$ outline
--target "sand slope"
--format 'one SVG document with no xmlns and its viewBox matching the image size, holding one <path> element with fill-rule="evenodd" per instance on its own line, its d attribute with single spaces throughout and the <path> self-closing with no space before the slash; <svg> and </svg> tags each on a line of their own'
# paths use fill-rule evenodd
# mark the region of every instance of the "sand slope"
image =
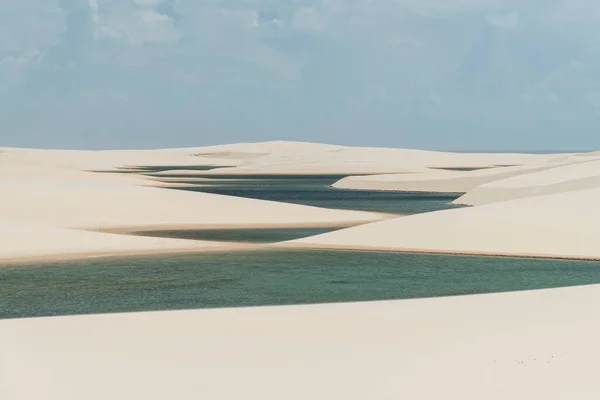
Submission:
<svg viewBox="0 0 600 400">
<path fill-rule="evenodd" d="M 222 159 L 212 157 L 206 158 L 197 155 L 195 149 L 132 150 L 93 151 L 73 150 L 12 149 L 7 148 L 0 155 L 0 177 L 3 166 L 13 164 L 47 166 L 69 168 L 79 170 L 114 170 L 119 168 L 145 166 L 201 166 L 238 165 L 241 161 L 234 158 Z"/>
<path fill-rule="evenodd" d="M 0 219 L 27 222 L 67 228 L 78 228 L 94 230 L 119 230 L 138 229 L 142 230 L 248 226 L 313 226 L 353 224 L 377 220 L 383 218 L 381 214 L 355 211 L 337 210 L 203 193 L 115 184 L 37 180 L 0 179 L 0 191 L 3 195 Z"/>
<path fill-rule="evenodd" d="M 564 162 L 556 163 L 551 162 L 541 165 L 530 165 L 511 167 L 490 168 L 471 171 L 432 171 L 420 173 L 404 174 L 390 174 L 359 176 L 350 176 L 342 179 L 331 186 L 340 189 L 393 191 L 420 192 L 455 193 L 464 193 L 480 185 L 497 180 L 557 167 L 564 164 Z"/>
<path fill-rule="evenodd" d="M 456 204 L 469 205 L 480 205 L 528 197 L 544 195 L 591 188 L 600 188 L 600 160 L 596 157 L 588 157 L 589 161 L 573 164 L 526 174 L 506 179 L 498 180 L 476 187 L 455 201 Z"/>
<path fill-rule="evenodd" d="M 207 249 L 220 247 L 225 248 L 234 246 L 230 244 L 196 241 L 141 237 L 82 231 L 0 220 L 0 260 L 4 261 L 42 257 L 67 257 L 93 255 L 110 255 L 134 253 L 145 253 L 175 251 L 199 251 Z"/>
<path fill-rule="evenodd" d="M 50 318 L 0 321 L 0 399 L 20 400 L 189 399 L 229 399 L 302 400 L 306 399 L 389 400 L 406 399 L 521 400 L 541 399 L 550 400 L 596 400 L 600 392 L 595 365 L 600 357 L 598 310 L 600 286 L 417 300 L 290 307 L 273 307 Z"/>
<path fill-rule="evenodd" d="M 9 164 L 0 162 L 0 179 L 45 179 L 67 181 L 89 182 L 112 183 L 120 183 L 132 185 L 144 185 L 156 183 L 142 176 L 134 174 L 100 173 L 93 173 L 71 168 L 50 166 L 46 165 L 33 165 L 17 163 L 13 163 Z"/>
<path fill-rule="evenodd" d="M 519 255 L 546 257 L 600 258 L 600 240 L 597 232 L 600 221 L 598 206 L 600 202 L 600 189 L 591 189 L 544 196 L 534 197 L 468 208 L 454 209 L 409 216 L 350 228 L 289 242 L 289 245 L 336 248 L 348 248 L 478 254 Z"/>
</svg>

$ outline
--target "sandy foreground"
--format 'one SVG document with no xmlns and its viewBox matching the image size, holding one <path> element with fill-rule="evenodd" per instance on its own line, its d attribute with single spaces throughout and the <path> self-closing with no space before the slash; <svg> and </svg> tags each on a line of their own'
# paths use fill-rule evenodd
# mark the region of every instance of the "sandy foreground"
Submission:
<svg viewBox="0 0 600 400">
<path fill-rule="evenodd" d="M 13 400 L 146 399 L 318 399 L 463 399 L 468 400 L 597 399 L 600 392 L 595 365 L 600 355 L 598 312 L 600 286 L 443 298 L 363 303 L 102 315 L 0 321 L 0 343 L 9 344 L 0 346 L 0 398 Z"/>
</svg>

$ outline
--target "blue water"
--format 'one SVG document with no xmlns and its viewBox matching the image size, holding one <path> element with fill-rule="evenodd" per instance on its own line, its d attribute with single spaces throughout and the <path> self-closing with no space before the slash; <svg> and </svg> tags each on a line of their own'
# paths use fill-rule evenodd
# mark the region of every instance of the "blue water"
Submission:
<svg viewBox="0 0 600 400">
<path fill-rule="evenodd" d="M 27 265 L 1 266 L 0 271 L 0 318 L 7 318 L 116 312 L 320 303 L 414 298 L 508 291 L 600 283 L 600 263 L 567 261 L 393 253 L 290 250 L 237 252 L 188 255 L 95 259 L 58 263 L 35 263 Z"/>
<path fill-rule="evenodd" d="M 260 176 L 234 176 L 223 178 L 219 176 L 217 182 L 211 182 L 207 187 L 205 181 L 200 185 L 193 185 L 193 181 L 189 181 L 190 186 L 177 189 L 265 200 L 336 209 L 368 211 L 395 214 L 411 214 L 456 208 L 451 202 L 457 198 L 458 194 L 414 193 L 344 190 L 331 188 L 332 184 L 342 177 L 338 175 L 328 175 Z M 271 229 L 230 229 L 185 231 L 179 230 L 137 233 L 149 236 L 217 241 L 227 241 L 257 243 L 270 243 L 296 239 L 328 232 L 339 228 L 329 228 Z"/>
<path fill-rule="evenodd" d="M 351 252 L 308 250 L 261 251 L 119 258 L 100 258 L 58 263 L 37 263 L 0 266 L 0 318 L 11 318 L 99 313 L 316 303 L 433 297 L 556 287 L 600 283 L 600 263 L 567 261 L 372 252 Z M 190 184 L 185 190 L 199 191 L 325 207 L 409 214 L 451 208 L 451 203 L 458 195 L 336 190 L 330 187 L 340 176 L 251 177 L 241 180 L 236 176 L 236 180 L 226 177 L 208 187 Z M 268 243 L 321 233 L 327 229 L 302 229 L 281 230 L 265 229 L 239 230 L 177 231 L 155 233 L 151 235 L 197 239 Z"/>
<path fill-rule="evenodd" d="M 313 176 L 309 175 L 279 176 L 268 176 L 247 176 L 215 177 L 218 181 L 208 184 L 201 181 L 202 185 L 194 185 L 194 181 L 176 181 L 180 183 L 189 183 L 189 187 L 182 188 L 178 190 L 185 190 L 275 201 L 328 208 L 369 211 L 389 213 L 413 214 L 457 207 L 451 204 L 461 194 L 445 193 L 416 193 L 346 190 L 332 188 L 331 185 L 344 176 L 330 175 Z M 169 179 L 162 177 L 165 181 Z"/>
</svg>

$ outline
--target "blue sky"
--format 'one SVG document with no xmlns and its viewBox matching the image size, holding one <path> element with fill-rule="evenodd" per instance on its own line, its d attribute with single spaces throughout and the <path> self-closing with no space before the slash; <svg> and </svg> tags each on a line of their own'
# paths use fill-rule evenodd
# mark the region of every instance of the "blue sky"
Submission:
<svg viewBox="0 0 600 400">
<path fill-rule="evenodd" d="M 591 0 L 21 0 L 0 2 L 0 146 L 75 148 L 145 148 L 195 146 L 232 142 L 271 140 L 302 140 L 344 144 L 443 149 L 600 149 L 600 1 Z"/>
</svg>

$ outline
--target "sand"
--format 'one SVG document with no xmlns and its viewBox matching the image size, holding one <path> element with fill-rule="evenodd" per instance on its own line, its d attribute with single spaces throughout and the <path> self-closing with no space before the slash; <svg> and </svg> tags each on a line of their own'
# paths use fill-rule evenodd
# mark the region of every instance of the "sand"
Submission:
<svg viewBox="0 0 600 400">
<path fill-rule="evenodd" d="M 114 171 L 144 167 L 162 166 L 177 167 L 173 169 L 185 170 L 192 166 L 203 166 L 226 167 L 201 172 L 208 175 L 230 174 L 360 174 L 429 172 L 429 168 L 478 168 L 540 164 L 548 162 L 555 162 L 569 158 L 573 154 L 552 154 L 546 155 L 524 154 L 515 154 L 457 153 L 419 150 L 339 146 L 314 143 L 290 142 L 276 142 L 249 143 L 178 149 L 150 150 L 86 151 L 20 149 L 6 148 L 0 156 L 0 177 L 3 166 L 13 164 L 30 165 L 98 171 Z"/>
<path fill-rule="evenodd" d="M 350 228 L 288 242 L 288 245 L 323 248 L 362 249 L 467 254 L 505 255 L 558 258 L 600 259 L 600 243 L 597 232 L 600 221 L 598 206 L 600 202 L 600 189 L 589 189 L 503 202 L 480 206 L 447 210 L 408 216 Z"/>
<path fill-rule="evenodd" d="M 57 227 L 85 229 L 100 231 L 138 230 L 234 227 L 311 226 L 341 226 L 367 222 L 384 218 L 382 214 L 354 211 L 336 210 L 205 193 L 173 190 L 128 185 L 44 180 L 22 180 L 0 179 L 0 191 L 4 194 L 0 211 L 0 219 L 41 224 Z"/>
<path fill-rule="evenodd" d="M 127 168 L 161 166 L 172 166 L 182 169 L 192 166 L 230 166 L 202 172 L 209 174 L 290 173 L 341 174 L 425 172 L 430 168 L 474 168 L 538 164 L 568 158 L 572 154 L 552 154 L 548 155 L 516 154 L 457 153 L 419 150 L 339 146 L 314 143 L 290 142 L 263 142 L 179 149 L 147 150 L 91 151 L 80 151 L 17 149 L 6 148 L 0 156 L 0 175 L 3 164 L 36 165 L 69 168 L 80 170 L 111 171 Z"/>
<path fill-rule="evenodd" d="M 600 286 L 446 298 L 346 304 L 102 315 L 0 321 L 0 398 L 13 400 L 178 399 L 408 399 L 520 400 L 597 399 L 599 392 L 595 367 L 600 356 L 598 312 Z M 160 183 L 137 174 L 96 174 L 88 170 L 117 171 L 127 167 L 169 166 L 183 171 L 192 166 L 232 166 L 207 172 L 212 174 L 319 173 L 422 173 L 419 178 L 389 178 L 407 185 L 471 189 L 463 200 L 492 204 L 429 213 L 381 221 L 281 244 L 287 246 L 600 259 L 600 242 L 598 238 L 600 191 L 595 172 L 598 154 L 578 155 L 464 154 L 395 149 L 355 148 L 307 143 L 271 142 L 170 150 L 89 152 L 6 149 L 0 155 L 0 260 L 9 260 L 237 249 L 232 244 L 130 236 L 81 230 L 116 231 L 187 228 L 346 225 L 381 220 L 381 214 L 325 209 L 144 186 Z M 472 174 L 430 170 L 434 168 L 485 168 Z M 591 163 L 541 170 L 551 164 L 568 163 L 585 158 Z M 506 172 L 521 174 L 504 180 Z M 362 181 L 386 181 L 380 177 Z"/>
<path fill-rule="evenodd" d="M 90 256 L 184 252 L 198 252 L 211 249 L 216 250 L 220 249 L 225 250 L 241 247 L 234 244 L 187 240 L 169 239 L 130 236 L 65 229 L 3 220 L 0 219 L 0 262 L 24 261 L 40 259 L 83 258 Z"/>
<path fill-rule="evenodd" d="M 539 164 L 567 159 L 571 154 L 536 155 L 532 154 L 477 154 L 441 152 L 420 150 L 335 146 L 305 143 L 283 142 L 268 142 L 255 144 L 236 145 L 235 150 L 245 149 L 249 151 L 259 151 L 267 154 L 262 156 L 248 159 L 234 167 L 208 171 L 207 174 L 289 174 L 294 173 L 317 174 L 350 174 L 403 173 L 428 172 L 430 168 L 476 168 Z"/>
<path fill-rule="evenodd" d="M 581 162 L 575 158 L 556 162 L 548 162 L 538 165 L 527 165 L 511 167 L 494 167 L 469 171 L 434 170 L 421 173 L 387 174 L 360 176 L 350 176 L 342 179 L 331 186 L 340 189 L 365 190 L 392 191 L 417 192 L 458 193 L 464 193 L 486 183 L 512 177 L 550 169 Z"/>
<path fill-rule="evenodd" d="M 413 300 L 304 306 L 206 310 L 10 320 L 0 322 L 0 398 L 13 400 L 196 399 L 323 399 L 372 400 L 395 399 L 531 400 L 597 399 L 599 391 L 595 367 L 600 354 L 598 312 L 600 286 L 590 286 L 550 290 Z"/>
<path fill-rule="evenodd" d="M 590 156 L 587 162 L 578 162 L 578 163 L 521 175 L 506 179 L 496 180 L 474 188 L 455 201 L 456 204 L 469 205 L 480 205 L 522 198 L 593 188 L 600 188 L 600 160 L 594 156 Z"/>
<path fill-rule="evenodd" d="M 208 166 L 231 166 L 203 172 L 218 178 L 219 174 L 311 173 L 315 174 L 385 172 L 407 172 L 406 176 L 358 178 L 367 181 L 404 182 L 404 189 L 423 189 L 446 192 L 464 190 L 484 181 L 535 171 L 584 159 L 594 161 L 594 155 L 559 154 L 545 155 L 521 154 L 467 154 L 403 149 L 361 148 L 298 142 L 265 142 L 182 149 L 102 151 L 77 151 L 18 149 L 4 149 L 0 156 L 0 191 L 4 194 L 0 217 L 3 221 L 74 229 L 116 233 L 153 230 L 188 229 L 348 226 L 378 221 L 391 216 L 367 212 L 335 210 L 196 192 L 168 190 L 188 185 L 180 181 L 161 182 L 156 178 L 145 176 L 142 167 L 163 166 L 176 171 L 192 171 L 189 167 Z M 490 168 L 473 172 L 432 171 L 432 168 Z M 360 246 L 371 246 L 380 239 L 376 234 Z M 388 248 L 390 238 L 381 241 L 377 247 Z M 439 247 L 428 239 L 426 248 Z M 392 248 L 407 246 L 393 242 Z M 351 242 L 358 247 L 361 239 Z M 175 172 L 164 172 L 165 178 Z M 126 169 L 130 173 L 114 173 Z M 90 172 L 99 170 L 113 173 Z"/>
<path fill-rule="evenodd" d="M 48 166 L 80 170 L 101 171 L 111 171 L 125 168 L 167 166 L 180 166 L 182 170 L 186 166 L 234 166 L 239 164 L 242 160 L 230 159 L 207 158 L 197 155 L 196 149 L 131 150 L 93 151 L 69 150 L 51 150 L 6 148 L 0 155 L 0 174 L 4 166 L 14 164 L 37 166 Z"/>
<path fill-rule="evenodd" d="M 294 142 L 263 142 L 182 149 L 101 151 L 75 151 L 20 149 L 4 149 L 0 156 L 0 190 L 3 194 L 0 217 L 3 221 L 73 229 L 117 233 L 155 230 L 188 229 L 350 226 L 382 220 L 391 216 L 374 213 L 328 209 L 170 189 L 186 186 L 182 181 L 162 182 L 134 169 L 161 166 L 177 171 L 192 171 L 189 167 L 208 166 L 231 166 L 203 172 L 217 178 L 221 174 L 312 173 L 316 174 L 386 172 L 396 172 L 393 176 L 350 178 L 341 182 L 371 182 L 399 185 L 396 189 L 453 192 L 471 189 L 482 182 L 489 182 L 472 189 L 460 200 L 468 204 L 491 202 L 497 195 L 485 186 L 501 185 L 501 200 L 595 186 L 598 182 L 594 170 L 598 156 L 593 154 L 469 154 L 403 149 L 365 148 Z M 594 213 L 591 205 L 582 208 L 577 197 L 570 197 L 562 203 L 545 199 L 539 204 L 520 203 L 498 209 L 463 210 L 440 214 L 436 213 L 338 232 L 293 244 L 306 245 L 313 240 L 326 242 L 309 245 L 359 248 L 404 249 L 512 254 L 596 256 L 598 252 L 587 247 L 596 245 L 588 238 L 578 247 L 568 235 L 586 235 L 578 227 L 584 213 Z M 527 245 L 510 242 L 519 220 L 522 226 L 523 240 Z M 548 222 L 547 214 L 559 219 L 564 214 L 565 224 L 560 229 Z M 471 172 L 441 171 L 432 168 L 489 168 Z M 560 232 L 547 238 L 542 230 L 549 227 Z M 565 208 L 579 208 L 577 215 L 571 215 Z M 530 240 L 530 234 L 537 235 L 538 240 Z M 130 173 L 114 173 L 129 169 Z M 93 173 L 99 170 L 113 173 Z"/>
</svg>

